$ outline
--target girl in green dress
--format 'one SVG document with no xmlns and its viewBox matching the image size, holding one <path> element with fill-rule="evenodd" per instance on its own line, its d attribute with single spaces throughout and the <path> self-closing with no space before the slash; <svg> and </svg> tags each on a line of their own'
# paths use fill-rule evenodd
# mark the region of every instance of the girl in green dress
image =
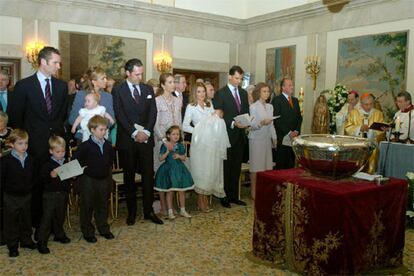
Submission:
<svg viewBox="0 0 414 276">
<path fill-rule="evenodd" d="M 167 197 L 168 219 L 176 219 L 173 210 L 173 195 L 176 190 L 179 193 L 180 215 L 188 218 L 192 217 L 187 212 L 185 208 L 185 191 L 194 189 L 192 176 L 183 162 L 186 157 L 184 144 L 183 146 L 181 132 L 179 126 L 173 125 L 166 132 L 166 137 L 171 147 L 168 147 L 163 143 L 160 149 L 160 161 L 164 161 L 157 171 L 155 178 L 155 190 L 162 192 L 167 192 Z M 167 148 L 173 149 L 171 151 Z"/>
</svg>

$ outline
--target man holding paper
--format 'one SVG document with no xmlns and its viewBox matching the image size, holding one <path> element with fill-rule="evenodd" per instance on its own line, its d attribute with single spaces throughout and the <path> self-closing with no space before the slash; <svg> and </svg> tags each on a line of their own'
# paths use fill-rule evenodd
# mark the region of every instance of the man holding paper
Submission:
<svg viewBox="0 0 414 276">
<path fill-rule="evenodd" d="M 227 131 L 231 147 L 227 149 L 227 160 L 224 161 L 224 189 L 227 197 L 221 199 L 221 204 L 225 207 L 229 208 L 231 203 L 239 205 L 245 205 L 247 204 L 239 199 L 239 179 L 241 171 L 241 165 L 245 146 L 247 142 L 247 138 L 245 130 L 249 125 L 244 125 L 235 119 L 238 115 L 247 114 L 249 113 L 249 108 L 247 92 L 239 86 L 242 81 L 244 71 L 240 66 L 234 65 L 229 71 L 228 84 L 219 90 L 215 94 L 213 102 L 215 110 L 221 110 L 223 113 L 223 118 L 226 124 Z"/>
<path fill-rule="evenodd" d="M 291 79 L 287 78 L 283 78 L 280 85 L 281 89 L 281 94 L 273 98 L 272 103 L 274 111 L 274 116 L 281 116 L 274 120 L 277 137 L 276 165 L 276 169 L 286 169 L 293 168 L 295 164 L 295 156 L 291 144 L 292 139 L 298 136 L 300 133 L 302 121 L 302 117 L 299 105 L 298 99 L 293 96 L 293 83 Z"/>
</svg>

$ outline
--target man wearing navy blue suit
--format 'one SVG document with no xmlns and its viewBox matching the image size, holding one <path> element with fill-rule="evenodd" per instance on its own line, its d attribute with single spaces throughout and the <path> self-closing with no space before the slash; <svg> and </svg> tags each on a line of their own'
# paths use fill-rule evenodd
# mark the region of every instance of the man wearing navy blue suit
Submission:
<svg viewBox="0 0 414 276">
<path fill-rule="evenodd" d="M 34 186 L 32 196 L 32 222 L 35 229 L 39 226 L 42 213 L 42 189 L 38 174 L 40 167 L 50 158 L 48 140 L 54 134 L 65 138 L 64 122 L 67 114 L 67 83 L 55 77 L 60 69 L 61 58 L 60 53 L 56 48 L 45 46 L 39 53 L 37 62 L 39 67 L 36 73 L 28 77 L 17 82 L 14 89 L 12 100 L 10 103 L 10 126 L 13 128 L 21 128 L 26 130 L 29 135 L 29 154 L 35 159 L 34 178 Z"/>
<path fill-rule="evenodd" d="M 283 143 L 283 141 L 290 141 L 299 135 L 301 130 L 302 118 L 298 100 L 297 98 L 293 96 L 293 84 L 292 80 L 288 78 L 284 78 L 281 82 L 281 94 L 272 99 L 272 104 L 274 108 L 274 116 L 280 116 L 274 122 L 278 140 L 277 144 L 276 159 L 276 169 L 287 169 L 295 167 L 295 156 L 292 147 L 287 143 Z"/>
<path fill-rule="evenodd" d="M 223 118 L 226 124 L 229 139 L 231 146 L 227 151 L 227 158 L 224 162 L 224 189 L 226 194 L 225 198 L 221 199 L 221 204 L 225 207 L 229 208 L 231 203 L 243 206 L 247 204 L 239 199 L 239 179 L 241 171 L 241 166 L 243 158 L 244 149 L 247 142 L 247 138 L 245 130 L 247 127 L 240 124 L 234 120 L 234 117 L 242 114 L 249 113 L 249 108 L 247 92 L 240 87 L 243 77 L 244 70 L 239 66 L 234 65 L 229 71 L 228 84 L 215 93 L 213 101 L 214 109 L 223 111 Z"/>
<path fill-rule="evenodd" d="M 127 225 L 134 225 L 137 213 L 137 205 L 135 175 L 137 168 L 142 177 L 143 203 L 144 219 L 148 219 L 157 224 L 163 224 L 162 220 L 155 215 L 152 207 L 154 182 L 153 175 L 154 171 L 153 166 L 153 158 L 154 136 L 153 129 L 156 121 L 157 111 L 154 93 L 152 87 L 142 83 L 144 68 L 142 62 L 138 59 L 132 59 L 127 61 L 124 67 L 127 76 L 126 80 L 113 89 L 113 101 L 116 118 L 118 123 L 117 138 L 117 147 L 119 151 L 122 165 L 124 170 L 124 180 L 126 191 L 126 199 L 128 212 Z"/>
</svg>

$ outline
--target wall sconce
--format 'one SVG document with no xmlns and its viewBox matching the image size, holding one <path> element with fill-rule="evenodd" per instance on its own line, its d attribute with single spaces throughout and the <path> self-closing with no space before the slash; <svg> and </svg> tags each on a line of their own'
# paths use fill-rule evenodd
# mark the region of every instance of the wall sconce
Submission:
<svg viewBox="0 0 414 276">
<path fill-rule="evenodd" d="M 305 58 L 306 72 L 310 75 L 313 81 L 313 89 L 315 92 L 316 88 L 316 82 L 318 75 L 320 71 L 320 57 L 316 56 L 309 56 Z"/>
<path fill-rule="evenodd" d="M 31 64 L 33 69 L 36 70 L 38 67 L 38 63 L 37 61 L 40 50 L 44 48 L 44 47 L 43 43 L 36 41 L 35 41 L 27 44 L 26 49 L 26 55 L 27 61 Z"/>
<path fill-rule="evenodd" d="M 33 69 L 37 71 L 38 65 L 37 61 L 40 50 L 44 48 L 44 44 L 42 42 L 38 41 L 38 22 L 36 19 L 34 23 L 35 41 L 31 42 L 28 43 L 26 47 L 26 55 L 27 61 L 31 64 Z"/>
<path fill-rule="evenodd" d="M 156 65 L 157 71 L 159 71 L 161 73 L 169 73 L 172 67 L 172 60 L 171 56 L 167 53 L 163 53 L 165 52 L 159 54 L 154 57 L 154 61 Z"/>
</svg>

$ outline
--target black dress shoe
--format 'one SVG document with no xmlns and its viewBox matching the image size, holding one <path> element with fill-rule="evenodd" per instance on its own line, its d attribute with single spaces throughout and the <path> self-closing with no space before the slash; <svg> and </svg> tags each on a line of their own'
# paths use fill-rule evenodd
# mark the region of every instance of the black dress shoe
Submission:
<svg viewBox="0 0 414 276">
<path fill-rule="evenodd" d="M 231 207 L 230 203 L 226 197 L 222 198 L 220 200 L 221 205 L 226 208 L 231 208 Z"/>
<path fill-rule="evenodd" d="M 46 244 L 40 244 L 39 242 L 38 247 L 38 249 L 39 253 L 44 254 L 49 254 L 50 252 L 50 251 Z"/>
<path fill-rule="evenodd" d="M 131 226 L 135 224 L 135 219 L 129 218 L 127 218 L 126 223 L 128 226 Z"/>
<path fill-rule="evenodd" d="M 103 234 L 99 234 L 102 236 L 106 239 L 109 240 L 114 239 L 114 235 L 110 232 Z"/>
<path fill-rule="evenodd" d="M 19 255 L 18 249 L 9 249 L 9 257 L 18 257 Z"/>
<path fill-rule="evenodd" d="M 21 244 L 20 247 L 22 248 L 32 249 L 31 250 L 37 249 L 37 244 L 33 242 L 25 244 Z"/>
<path fill-rule="evenodd" d="M 61 244 L 66 244 L 71 242 L 71 240 L 66 236 L 61 237 L 63 238 L 54 237 L 53 241 L 63 243 Z"/>
<path fill-rule="evenodd" d="M 84 238 L 88 243 L 96 243 L 97 241 L 96 237 L 94 236 L 86 237 L 85 235 Z"/>
<path fill-rule="evenodd" d="M 144 219 L 149 220 L 151 220 L 153 223 L 162 225 L 163 224 L 164 224 L 162 220 L 155 215 L 156 214 L 152 212 L 146 215 L 144 215 Z"/>
<path fill-rule="evenodd" d="M 247 204 L 243 201 L 237 199 L 235 200 L 230 200 L 230 203 L 234 203 L 234 204 L 242 206 L 246 206 Z"/>
</svg>

